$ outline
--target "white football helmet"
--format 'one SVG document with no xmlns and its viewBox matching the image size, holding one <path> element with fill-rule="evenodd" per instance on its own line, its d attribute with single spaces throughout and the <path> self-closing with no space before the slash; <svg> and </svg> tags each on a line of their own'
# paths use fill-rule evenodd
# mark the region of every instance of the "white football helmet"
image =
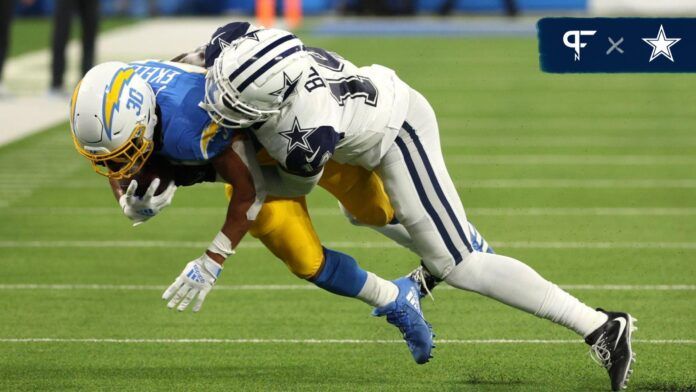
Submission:
<svg viewBox="0 0 696 392">
<path fill-rule="evenodd" d="M 73 92 L 70 107 L 70 125 L 75 146 L 78 152 L 90 160 L 96 172 L 114 179 L 129 178 L 139 171 L 154 149 L 153 134 L 157 119 L 155 112 L 155 95 L 151 87 L 140 76 L 135 73 L 135 69 L 127 64 L 119 62 L 108 62 L 96 66 L 90 70 L 78 84 Z"/>
<path fill-rule="evenodd" d="M 243 128 L 266 120 L 279 112 L 281 107 L 289 103 L 288 96 L 297 89 L 303 75 L 309 68 L 309 60 L 302 41 L 289 32 L 277 29 L 261 29 L 246 34 L 233 42 L 221 52 L 206 76 L 206 91 L 204 99 L 200 106 L 207 111 L 213 121 L 227 128 Z"/>
</svg>

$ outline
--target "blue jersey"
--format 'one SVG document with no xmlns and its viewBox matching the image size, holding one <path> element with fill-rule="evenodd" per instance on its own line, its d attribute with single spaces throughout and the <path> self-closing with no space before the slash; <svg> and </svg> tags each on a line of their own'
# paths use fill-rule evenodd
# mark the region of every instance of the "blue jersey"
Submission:
<svg viewBox="0 0 696 392">
<path fill-rule="evenodd" d="M 214 123 L 205 111 L 197 105 L 203 100 L 205 89 L 205 70 L 198 67 L 177 63 L 154 61 L 145 62 L 135 62 L 130 64 L 136 71 L 152 88 L 156 95 L 156 101 L 160 115 L 159 122 L 161 126 L 161 142 L 156 153 L 172 161 L 181 162 L 204 162 L 218 155 L 232 142 L 233 130 L 221 127 Z"/>
</svg>

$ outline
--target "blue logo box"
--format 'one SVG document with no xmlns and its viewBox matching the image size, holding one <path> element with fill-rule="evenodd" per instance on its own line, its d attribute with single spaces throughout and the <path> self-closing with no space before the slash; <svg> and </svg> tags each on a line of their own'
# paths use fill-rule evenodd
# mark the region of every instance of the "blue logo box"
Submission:
<svg viewBox="0 0 696 392">
<path fill-rule="evenodd" d="M 539 47 L 540 65 L 543 72 L 558 73 L 651 73 L 696 72 L 696 18 L 542 18 L 537 24 Z"/>
</svg>

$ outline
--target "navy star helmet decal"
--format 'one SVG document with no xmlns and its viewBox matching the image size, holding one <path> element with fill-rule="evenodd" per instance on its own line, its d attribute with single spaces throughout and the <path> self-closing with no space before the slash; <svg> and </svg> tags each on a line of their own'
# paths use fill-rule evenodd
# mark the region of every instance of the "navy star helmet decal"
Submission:
<svg viewBox="0 0 696 392">
<path fill-rule="evenodd" d="M 270 93 L 270 95 L 275 96 L 282 96 L 282 102 L 283 102 L 292 95 L 296 93 L 296 88 L 299 81 L 302 75 L 301 72 L 296 78 L 292 79 L 286 74 L 288 73 L 283 72 L 283 85 L 281 88 Z"/>
<path fill-rule="evenodd" d="M 258 42 L 259 42 L 259 39 L 257 35 L 258 30 L 254 31 L 246 34 L 234 40 L 226 46 L 233 46 L 234 49 L 237 49 L 239 45 L 243 42 L 248 39 Z M 221 47 L 221 49 L 225 49 L 223 48 Z"/>
<path fill-rule="evenodd" d="M 248 29 L 252 28 L 250 24 L 246 22 L 232 22 L 217 29 L 212 36 L 209 45 L 207 45 L 205 52 L 205 65 L 207 69 L 212 66 L 215 60 L 225 48 L 229 46 L 232 42 L 242 37 L 246 37 L 258 41 L 258 38 L 256 34 L 257 30 L 248 33 Z"/>
<path fill-rule="evenodd" d="M 260 42 L 257 34 L 260 30 L 255 30 L 244 35 L 243 38 L 253 40 L 257 42 Z"/>
<path fill-rule="evenodd" d="M 210 45 L 217 45 L 221 51 L 228 47 L 231 43 L 227 41 L 222 38 L 222 35 L 225 33 L 220 33 L 220 34 L 212 38 Z"/>
<path fill-rule="evenodd" d="M 334 127 L 328 126 L 323 126 L 308 128 L 302 128 L 297 117 L 295 116 L 291 130 L 278 133 L 288 142 L 287 147 L 287 154 L 285 164 L 285 168 L 290 172 L 297 175 L 306 176 L 312 176 L 318 173 L 334 152 L 336 145 L 341 139 L 343 135 L 335 131 Z"/>
</svg>

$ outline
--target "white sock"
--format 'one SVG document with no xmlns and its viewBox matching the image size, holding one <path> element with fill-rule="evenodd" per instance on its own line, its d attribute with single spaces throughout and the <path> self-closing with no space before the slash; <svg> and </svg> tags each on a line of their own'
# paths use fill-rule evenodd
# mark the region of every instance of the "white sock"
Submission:
<svg viewBox="0 0 696 392">
<path fill-rule="evenodd" d="M 367 279 L 363 287 L 356 297 L 370 305 L 376 307 L 382 307 L 396 300 L 399 291 L 397 286 L 393 282 L 383 279 L 371 272 L 367 272 Z"/>
<path fill-rule="evenodd" d="M 608 320 L 606 315 L 589 307 L 554 284 L 546 280 L 530 267 L 515 259 L 502 255 L 474 252 L 460 263 L 445 277 L 445 281 L 452 286 L 466 290 L 474 291 L 509 305 L 562 325 L 585 337 Z"/>
<path fill-rule="evenodd" d="M 541 307 L 534 314 L 547 319 L 571 329 L 580 335 L 584 338 L 608 320 L 607 315 L 591 308 L 560 288 L 551 282 Z"/>
</svg>

